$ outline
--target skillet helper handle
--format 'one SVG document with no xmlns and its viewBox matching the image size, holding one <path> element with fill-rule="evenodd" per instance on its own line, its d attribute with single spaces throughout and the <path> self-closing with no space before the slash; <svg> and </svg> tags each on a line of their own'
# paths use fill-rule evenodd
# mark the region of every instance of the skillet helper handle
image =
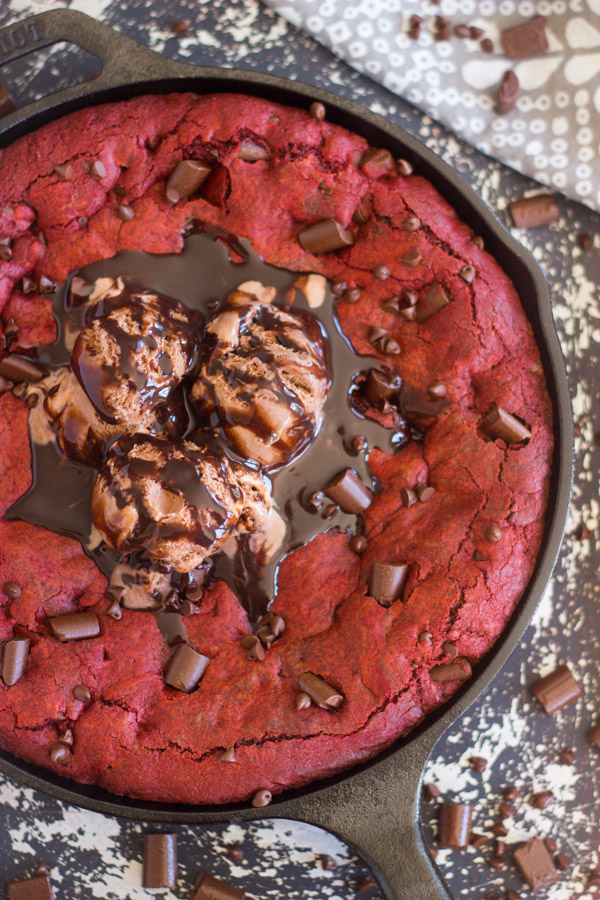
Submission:
<svg viewBox="0 0 600 900">
<path fill-rule="evenodd" d="M 276 805 L 265 810 L 265 815 L 299 819 L 322 828 L 334 834 L 350 846 L 367 864 L 372 871 L 386 900 L 452 900 L 452 896 L 427 851 L 419 824 L 419 801 L 423 766 L 422 749 L 408 743 L 394 753 L 363 770 L 327 788 L 327 797 L 321 802 L 318 794 L 293 799 L 287 810 Z"/>
<path fill-rule="evenodd" d="M 97 56 L 102 64 L 102 71 L 94 83 L 94 90 L 126 81 L 143 78 L 150 58 L 153 62 L 154 78 L 161 58 L 133 40 L 79 11 L 63 8 L 40 13 L 0 29 L 0 66 L 60 41 L 67 41 Z M 81 84 L 56 92 L 53 96 L 57 104 L 71 98 L 81 91 Z M 164 60 L 165 75 L 167 74 L 168 60 Z"/>
</svg>

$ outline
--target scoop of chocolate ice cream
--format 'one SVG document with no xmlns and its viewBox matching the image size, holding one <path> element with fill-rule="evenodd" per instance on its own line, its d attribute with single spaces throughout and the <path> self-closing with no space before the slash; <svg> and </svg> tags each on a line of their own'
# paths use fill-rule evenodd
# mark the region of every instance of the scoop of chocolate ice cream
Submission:
<svg viewBox="0 0 600 900">
<path fill-rule="evenodd" d="M 93 294 L 96 304 L 90 312 L 88 323 L 77 336 L 71 358 L 72 369 L 99 416 L 108 423 L 126 426 L 128 431 L 151 431 L 158 408 L 165 403 L 184 378 L 192 373 L 197 363 L 199 333 L 202 326 L 202 318 L 199 313 L 187 309 L 180 303 L 152 292 L 139 290 L 108 279 L 101 279 L 107 286 L 103 295 Z"/>
<path fill-rule="evenodd" d="M 198 567 L 205 558 L 220 549 L 229 536 L 239 531 L 257 531 L 266 525 L 271 504 L 269 491 L 259 474 L 229 459 L 216 443 L 208 439 L 201 445 L 187 441 L 170 441 L 138 435 L 114 443 L 95 481 L 92 498 L 92 517 L 98 530 L 109 545 L 122 552 L 142 551 L 151 558 L 162 561 L 182 573 Z"/>
<path fill-rule="evenodd" d="M 67 456 L 79 462 L 97 467 L 101 464 L 111 443 L 129 431 L 124 425 L 109 423 L 99 415 L 75 376 L 69 368 L 61 368 L 54 373 L 53 382 L 47 391 L 44 402 L 44 409 L 62 452 Z M 156 409 L 154 417 L 147 425 L 136 425 L 137 432 L 156 434 L 163 433 L 174 438 L 181 433 L 187 418 L 182 397 L 174 393 L 166 403 Z"/>
<path fill-rule="evenodd" d="M 196 414 L 211 424 L 218 422 L 231 444 L 240 455 L 267 468 L 279 467 L 298 455 L 312 440 L 318 428 L 322 408 L 330 387 L 326 358 L 326 343 L 317 320 L 308 312 L 291 312 L 264 301 L 274 299 L 275 290 L 258 285 L 256 295 L 239 289 L 227 297 L 227 307 L 212 318 L 207 325 L 200 370 L 190 395 Z"/>
</svg>

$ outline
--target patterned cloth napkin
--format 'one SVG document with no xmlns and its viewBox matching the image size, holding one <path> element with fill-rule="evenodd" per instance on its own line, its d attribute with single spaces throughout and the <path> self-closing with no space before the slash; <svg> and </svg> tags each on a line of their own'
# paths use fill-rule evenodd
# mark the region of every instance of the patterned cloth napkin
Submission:
<svg viewBox="0 0 600 900">
<path fill-rule="evenodd" d="M 304 29 L 355 68 L 377 80 L 459 134 L 476 147 L 549 186 L 600 211 L 600 0 L 442 0 L 439 4 L 426 0 L 263 0 L 266 4 L 299 28 Z M 508 60 L 500 43 L 500 32 L 539 15 L 545 16 L 548 50 L 533 57 Z M 510 68 L 517 74 L 521 88 L 514 110 L 503 116 L 494 113 L 501 78 Z M 456 36 L 454 28 L 460 25 L 474 26 L 484 32 L 475 40 Z M 436 15 L 448 19 L 449 40 L 436 40 Z M 408 36 L 414 13 L 424 19 L 417 40 Z M 480 45 L 485 38 L 493 43 L 493 52 L 485 52 Z"/>
</svg>

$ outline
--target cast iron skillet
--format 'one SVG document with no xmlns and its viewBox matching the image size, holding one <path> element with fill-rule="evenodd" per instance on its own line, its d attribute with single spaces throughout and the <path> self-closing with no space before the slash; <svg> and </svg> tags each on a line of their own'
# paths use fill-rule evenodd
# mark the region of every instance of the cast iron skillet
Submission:
<svg viewBox="0 0 600 900">
<path fill-rule="evenodd" d="M 0 147 L 71 111 L 99 102 L 118 101 L 145 93 L 238 91 L 306 109 L 315 99 L 326 103 L 328 120 L 363 135 L 373 145 L 387 147 L 396 156 L 411 160 L 417 172 L 427 177 L 485 241 L 485 245 L 514 281 L 538 342 L 553 404 L 556 440 L 544 542 L 533 577 L 516 612 L 493 652 L 477 667 L 473 678 L 449 703 L 388 751 L 340 776 L 278 797 L 264 810 L 245 805 L 198 807 L 147 803 L 115 796 L 93 787 L 82 786 L 7 755 L 0 754 L 0 771 L 22 784 L 47 793 L 63 801 L 111 815 L 162 823 L 191 823 L 230 822 L 276 817 L 305 821 L 329 830 L 346 842 L 371 866 L 388 900 L 431 900 L 450 896 L 446 883 L 426 852 L 419 824 L 420 789 L 424 764 L 437 740 L 487 687 L 518 644 L 547 586 L 560 545 L 569 502 L 572 473 L 572 415 L 565 369 L 552 318 L 549 291 L 542 272 L 531 256 L 512 238 L 485 205 L 451 168 L 414 138 L 374 114 L 332 94 L 282 78 L 234 70 L 192 66 L 165 59 L 81 13 L 63 8 L 34 16 L 0 31 L 0 64 L 58 41 L 68 40 L 101 58 L 103 71 L 95 81 L 71 87 L 29 105 L 0 120 Z"/>
</svg>

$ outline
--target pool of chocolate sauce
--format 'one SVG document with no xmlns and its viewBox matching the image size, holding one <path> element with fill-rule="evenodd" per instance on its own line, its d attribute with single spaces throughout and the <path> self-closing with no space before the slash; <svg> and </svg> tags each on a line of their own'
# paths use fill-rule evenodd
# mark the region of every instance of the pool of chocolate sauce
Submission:
<svg viewBox="0 0 600 900">
<path fill-rule="evenodd" d="M 359 414 L 351 400 L 356 374 L 382 365 L 378 359 L 356 355 L 341 331 L 336 318 L 335 300 L 328 286 L 325 303 L 311 310 L 300 290 L 290 309 L 307 311 L 317 319 L 326 339 L 331 386 L 319 431 L 302 455 L 280 470 L 269 474 L 275 503 L 286 524 L 286 535 L 276 555 L 258 571 L 256 559 L 241 539 L 234 558 L 221 553 L 213 557 L 209 577 L 226 579 L 254 621 L 264 612 L 277 592 L 277 569 L 286 555 L 318 534 L 333 528 L 357 534 L 361 526 L 358 518 L 339 510 L 329 519 L 325 511 L 330 504 L 326 499 L 320 511 L 311 506 L 308 499 L 344 468 L 353 467 L 367 486 L 376 489 L 368 462 L 369 451 L 376 446 L 390 454 L 409 439 L 409 428 L 403 421 L 395 431 Z M 267 265 L 253 252 L 250 243 L 199 232 L 187 236 L 182 254 L 153 255 L 140 251 L 124 251 L 113 258 L 89 265 L 75 273 L 91 282 L 100 277 L 123 277 L 127 282 L 177 300 L 209 317 L 218 311 L 228 293 L 247 280 L 278 288 L 276 302 L 285 306 L 284 294 L 301 274 Z M 108 577 L 124 557 L 101 543 L 94 546 L 90 539 L 92 528 L 90 497 L 96 470 L 63 457 L 56 444 L 39 445 L 32 442 L 33 485 L 6 515 L 6 519 L 20 519 L 79 540 L 85 551 Z M 40 347 L 36 361 L 48 369 L 69 364 L 70 354 L 64 336 L 82 328 L 86 307 L 67 308 L 68 284 L 57 288 L 53 305 L 59 336 L 53 345 Z M 366 450 L 357 454 L 350 447 L 356 434 L 366 437 Z M 188 424 L 185 434 L 192 434 L 196 424 L 188 405 Z M 135 567 L 140 558 L 125 559 Z M 234 459 L 239 457 L 227 446 L 227 453 Z"/>
</svg>

